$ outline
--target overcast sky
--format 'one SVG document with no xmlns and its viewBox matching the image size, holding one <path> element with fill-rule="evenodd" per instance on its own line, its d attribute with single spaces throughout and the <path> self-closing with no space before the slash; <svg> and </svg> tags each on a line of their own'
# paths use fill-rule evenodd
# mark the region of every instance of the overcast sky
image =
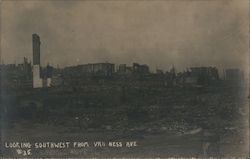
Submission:
<svg viewBox="0 0 250 159">
<path fill-rule="evenodd" d="M 245 68 L 248 63 L 248 0 L 238 0 L 230 1 L 214 0 L 180 1 L 162 0 L 148 1 L 138 0 L 134 1 L 130 0 L 120 1 L 105 0 L 85 1 L 81 0 L 71 1 L 48 0 L 44 1 L 40 0 L 25 0 L 27 1 L 3 0 L 1 7 L 1 52 L 4 63 L 20 63 L 24 56 L 32 60 L 32 33 L 36 33 L 40 35 L 41 41 L 41 57 L 43 66 L 48 63 L 61 66 L 74 65 L 88 63 L 105 62 L 109 62 L 117 64 L 124 63 L 129 64 L 136 62 L 149 65 L 153 71 L 157 68 L 167 70 L 173 65 L 180 71 L 191 66 L 215 66 L 219 68 L 227 68 L 236 67 Z"/>
</svg>

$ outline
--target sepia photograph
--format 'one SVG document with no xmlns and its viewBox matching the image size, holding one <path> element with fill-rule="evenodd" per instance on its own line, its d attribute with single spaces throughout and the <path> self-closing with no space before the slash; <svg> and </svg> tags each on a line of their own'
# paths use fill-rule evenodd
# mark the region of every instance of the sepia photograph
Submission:
<svg viewBox="0 0 250 159">
<path fill-rule="evenodd" d="M 0 0 L 0 145 L 0 158 L 181 158 L 249 158 L 249 19 L 249 0 Z"/>
</svg>

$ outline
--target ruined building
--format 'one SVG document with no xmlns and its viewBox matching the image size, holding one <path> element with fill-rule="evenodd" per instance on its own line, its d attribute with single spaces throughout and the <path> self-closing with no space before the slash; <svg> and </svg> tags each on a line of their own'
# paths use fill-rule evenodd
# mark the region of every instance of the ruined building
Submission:
<svg viewBox="0 0 250 159">
<path fill-rule="evenodd" d="M 191 67 L 190 69 L 191 71 L 186 72 L 185 75 L 185 83 L 194 84 L 201 84 L 201 85 L 210 83 L 211 82 L 219 80 L 219 76 L 218 69 L 215 67 Z"/>
<path fill-rule="evenodd" d="M 230 69 L 226 69 L 225 72 L 225 80 L 231 83 L 236 83 L 241 84 L 239 83 L 244 82 L 244 74 L 242 70 L 236 68 L 232 68 Z"/>
</svg>

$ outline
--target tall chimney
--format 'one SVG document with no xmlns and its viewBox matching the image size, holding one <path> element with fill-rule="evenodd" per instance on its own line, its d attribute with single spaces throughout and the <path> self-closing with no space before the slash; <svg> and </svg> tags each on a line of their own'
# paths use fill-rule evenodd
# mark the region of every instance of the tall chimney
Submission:
<svg viewBox="0 0 250 159">
<path fill-rule="evenodd" d="M 43 87 L 42 78 L 41 80 L 40 73 L 40 46 L 41 42 L 40 41 L 40 37 L 36 34 L 32 34 L 32 38 L 33 54 L 33 88 L 39 88 Z"/>
<path fill-rule="evenodd" d="M 33 48 L 33 65 L 40 65 L 40 47 L 41 41 L 40 43 L 40 38 L 37 34 L 33 34 L 32 36 Z"/>
</svg>

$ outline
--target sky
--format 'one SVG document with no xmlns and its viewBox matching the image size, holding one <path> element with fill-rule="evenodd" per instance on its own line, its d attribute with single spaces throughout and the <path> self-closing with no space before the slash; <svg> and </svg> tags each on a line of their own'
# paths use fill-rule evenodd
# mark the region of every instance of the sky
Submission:
<svg viewBox="0 0 250 159">
<path fill-rule="evenodd" d="M 197 66 L 214 66 L 220 69 L 227 68 L 235 68 L 248 69 L 249 51 L 249 7 L 248 0 L 180 0 L 176 1 L 170 0 L 156 0 L 152 1 L 136 0 L 96 0 L 92 1 L 88 0 L 73 0 L 69 1 L 61 0 L 3 0 L 1 4 L 1 58 L 4 63 L 21 63 L 26 56 L 32 61 L 32 33 L 38 33 L 41 39 L 41 60 L 42 65 L 49 64 L 62 67 L 81 64 L 103 62 L 108 62 L 118 64 L 124 63 L 130 65 L 134 62 L 149 65 L 151 70 L 160 69 L 167 70 L 174 66 L 178 71 L 182 71 L 188 67 Z"/>
</svg>

